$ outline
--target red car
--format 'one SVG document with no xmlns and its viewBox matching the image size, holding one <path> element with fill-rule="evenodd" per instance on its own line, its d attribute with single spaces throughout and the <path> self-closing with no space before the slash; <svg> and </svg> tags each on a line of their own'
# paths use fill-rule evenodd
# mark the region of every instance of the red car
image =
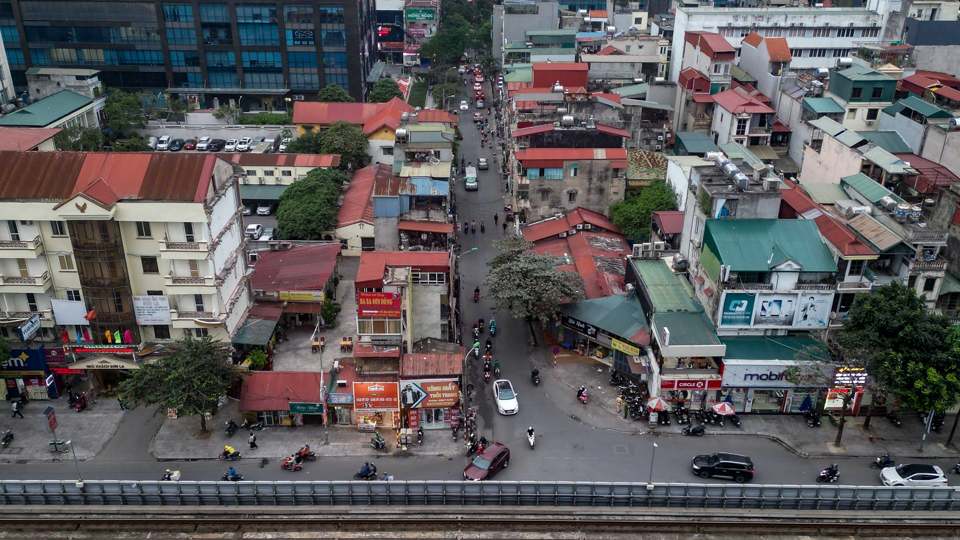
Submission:
<svg viewBox="0 0 960 540">
<path fill-rule="evenodd" d="M 510 451 L 506 446 L 496 441 L 485 449 L 464 469 L 463 476 L 464 480 L 478 481 L 490 479 L 498 472 L 508 466 L 510 457 Z"/>
<path fill-rule="evenodd" d="M 197 141 L 194 139 L 190 139 L 186 141 L 185 141 L 183 145 L 183 149 L 186 150 L 196 150 Z"/>
<path fill-rule="evenodd" d="M 484 78 L 483 75 L 479 74 L 477 74 L 475 78 L 475 82 L 477 83 L 481 83 L 484 82 Z"/>
<path fill-rule="evenodd" d="M 474 91 L 480 92 L 478 91 L 482 90 L 482 87 L 480 83 L 475 83 L 473 87 Z"/>
</svg>

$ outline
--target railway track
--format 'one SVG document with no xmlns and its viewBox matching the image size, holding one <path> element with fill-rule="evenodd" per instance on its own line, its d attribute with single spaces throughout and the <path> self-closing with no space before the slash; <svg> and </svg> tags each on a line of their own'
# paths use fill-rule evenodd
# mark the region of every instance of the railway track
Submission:
<svg viewBox="0 0 960 540">
<path fill-rule="evenodd" d="M 908 513 L 889 513 L 885 515 L 853 516 L 836 512 L 818 513 L 802 512 L 783 513 L 745 512 L 739 515 L 683 511 L 674 512 L 673 516 L 632 510 L 592 512 L 577 508 L 559 509 L 526 508 L 526 514 L 466 510 L 461 513 L 397 512 L 334 510 L 324 514 L 305 515 L 292 508 L 289 516 L 273 511 L 264 515 L 259 514 L 261 509 L 211 508 L 203 510 L 204 515 L 192 515 L 196 509 L 191 509 L 185 514 L 169 509 L 136 517 L 94 513 L 76 513 L 67 506 L 62 511 L 14 517 L 10 508 L 0 520 L 0 539 L 30 540 L 67 538 L 74 540 L 111 538 L 156 540 L 198 538 L 206 540 L 295 538 L 299 539 L 320 538 L 353 539 L 368 538 L 547 539 L 574 538 L 578 539 L 637 538 L 639 534 L 649 538 L 689 538 L 695 535 L 746 539 L 775 537 L 852 538 L 896 537 L 905 538 L 960 538 L 960 521 L 946 515 L 928 516 L 918 519 Z"/>
</svg>

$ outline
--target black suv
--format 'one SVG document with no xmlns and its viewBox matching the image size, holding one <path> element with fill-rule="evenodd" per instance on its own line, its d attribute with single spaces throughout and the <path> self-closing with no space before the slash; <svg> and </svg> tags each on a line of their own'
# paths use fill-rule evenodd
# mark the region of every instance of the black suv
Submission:
<svg viewBox="0 0 960 540">
<path fill-rule="evenodd" d="M 726 453 L 715 453 L 711 455 L 700 455 L 693 458 L 692 467 L 693 472 L 702 478 L 719 477 L 725 477 L 730 478 L 739 483 L 751 480 L 754 474 L 754 465 L 749 457 L 741 455 Z"/>
<path fill-rule="evenodd" d="M 226 141 L 222 139 L 212 139 L 208 144 L 207 150 L 210 152 L 223 152 L 226 142 Z"/>
</svg>

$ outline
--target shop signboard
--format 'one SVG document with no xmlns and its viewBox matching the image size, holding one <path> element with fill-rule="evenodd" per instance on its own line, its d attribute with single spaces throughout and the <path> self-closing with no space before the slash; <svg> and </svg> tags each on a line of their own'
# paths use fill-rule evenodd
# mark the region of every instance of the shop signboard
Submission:
<svg viewBox="0 0 960 540">
<path fill-rule="evenodd" d="M 616 339 L 612 337 L 610 346 L 614 349 L 624 353 L 630 356 L 638 356 L 640 353 L 640 348 Z"/>
<path fill-rule="evenodd" d="M 168 296 L 157 296 L 149 295 L 147 296 L 133 296 L 133 307 L 138 325 L 171 325 L 171 316 Z"/>
<path fill-rule="evenodd" d="M 832 374 L 832 366 L 826 363 L 797 361 L 775 361 L 777 362 L 725 360 L 722 378 L 724 388 L 789 388 L 794 386 L 789 374 L 791 368 L 799 367 L 805 371 L 809 371 L 818 369 L 822 370 L 824 377 L 811 377 L 814 381 L 818 380 L 829 381 Z M 815 386 L 808 383 L 803 386 Z"/>
<path fill-rule="evenodd" d="M 795 313 L 797 296 L 796 294 L 760 294 L 755 303 L 754 326 L 792 326 Z"/>
<path fill-rule="evenodd" d="M 17 328 L 21 341 L 25 343 L 33 339 L 39 331 L 42 325 L 40 314 L 34 314 Z"/>
<path fill-rule="evenodd" d="M 292 41 L 289 45 L 315 45 L 315 31 L 307 29 L 292 29 Z"/>
<path fill-rule="evenodd" d="M 722 386 L 722 380 L 718 378 L 716 379 L 691 379 L 673 380 L 665 379 L 661 380 L 661 389 L 668 390 L 691 390 L 720 389 Z"/>
<path fill-rule="evenodd" d="M 397 410 L 399 407 L 399 392 L 398 383 L 392 382 L 388 383 L 378 382 L 353 382 L 354 395 L 354 403 L 356 409 L 376 410 Z"/>
<path fill-rule="evenodd" d="M 110 370 L 131 370 L 140 369 L 140 365 L 132 361 L 105 356 L 100 356 L 81 360 L 68 365 L 67 368 L 78 370 L 95 370 L 99 369 Z"/>
<path fill-rule="evenodd" d="M 45 360 L 48 366 L 55 365 L 62 365 L 66 363 L 66 356 L 62 347 L 44 347 L 44 352 Z"/>
<path fill-rule="evenodd" d="M 16 378 L 45 375 L 46 365 L 42 347 L 41 349 L 15 349 L 11 351 L 9 358 L 5 359 L 0 365 L 0 378 Z"/>
<path fill-rule="evenodd" d="M 406 30 L 408 34 L 414 37 L 421 38 L 425 37 L 427 29 L 425 26 L 408 25 Z"/>
<path fill-rule="evenodd" d="M 435 20 L 435 10 L 431 9 L 414 8 L 406 9 L 406 16 L 407 20 L 414 20 L 418 21 Z"/>
<path fill-rule="evenodd" d="M 592 338 L 596 338 L 597 334 L 597 328 L 591 325 L 570 316 L 564 316 L 564 324 Z"/>
<path fill-rule="evenodd" d="M 279 291 L 279 299 L 282 301 L 309 302 L 322 302 L 325 300 L 324 295 L 325 297 L 324 291 Z"/>
<path fill-rule="evenodd" d="M 459 400 L 459 387 L 455 378 L 436 380 L 406 380 L 401 383 L 401 403 L 404 408 L 441 408 L 454 406 Z"/>
<path fill-rule="evenodd" d="M 862 367 L 844 366 L 836 369 L 834 374 L 833 381 L 834 386 L 839 387 L 861 387 L 866 385 L 868 376 L 866 369 Z"/>
<path fill-rule="evenodd" d="M 289 412 L 292 414 L 299 414 L 314 415 L 323 414 L 323 403 L 303 402 L 289 402 Z"/>
<path fill-rule="evenodd" d="M 67 352 L 72 352 L 76 354 L 135 354 L 139 352 L 139 345 L 66 345 L 65 343 L 64 347 Z"/>
<path fill-rule="evenodd" d="M 802 328 L 827 328 L 833 299 L 833 292 L 829 293 L 800 293 L 798 302 L 799 308 L 796 318 L 795 327 Z"/>
<path fill-rule="evenodd" d="M 328 400 L 331 405 L 352 405 L 354 402 L 354 397 L 352 394 L 340 393 L 332 393 L 328 395 Z"/>
<path fill-rule="evenodd" d="M 374 292 L 357 292 L 358 310 L 358 315 L 362 317 L 375 317 L 400 318 L 401 314 L 401 300 L 400 295 L 396 293 Z"/>
<path fill-rule="evenodd" d="M 752 317 L 755 299 L 755 294 L 751 293 L 742 293 L 726 292 L 723 297 L 720 318 L 720 326 L 750 326 Z"/>
</svg>

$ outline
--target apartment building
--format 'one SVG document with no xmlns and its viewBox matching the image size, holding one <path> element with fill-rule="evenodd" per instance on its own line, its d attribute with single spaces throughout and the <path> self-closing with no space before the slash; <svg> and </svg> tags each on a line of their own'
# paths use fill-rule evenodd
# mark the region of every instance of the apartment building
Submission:
<svg viewBox="0 0 960 540">
<path fill-rule="evenodd" d="M 832 98 L 846 110 L 842 123 L 844 127 L 854 130 L 875 130 L 879 128 L 880 111 L 893 103 L 897 83 L 897 79 L 885 73 L 856 64 L 844 69 L 831 71 L 826 95 Z"/>
<path fill-rule="evenodd" d="M 628 167 L 626 150 L 622 148 L 529 148 L 513 154 L 514 162 L 509 169 L 515 171 L 511 185 L 517 203 L 515 207 L 526 211 L 528 223 L 580 207 L 606 215 L 611 204 L 624 198 L 626 183 L 625 172 Z"/>
<path fill-rule="evenodd" d="M 37 316 L 42 324 L 42 340 L 59 343 L 64 333 L 71 342 L 99 345 L 122 342 L 133 345 L 170 342 L 188 334 L 196 337 L 209 336 L 229 342 L 247 311 L 249 300 L 238 184 L 243 172 L 213 154 L 121 154 L 54 152 L 0 152 L 0 213 L 6 221 L 0 228 L 0 301 L 0 337 L 16 339 L 15 323 Z"/>
<path fill-rule="evenodd" d="M 9 64 L 5 50 L 6 32 L 4 32 L 0 41 L 0 104 L 6 104 L 12 99 L 16 97 Z"/>
</svg>

